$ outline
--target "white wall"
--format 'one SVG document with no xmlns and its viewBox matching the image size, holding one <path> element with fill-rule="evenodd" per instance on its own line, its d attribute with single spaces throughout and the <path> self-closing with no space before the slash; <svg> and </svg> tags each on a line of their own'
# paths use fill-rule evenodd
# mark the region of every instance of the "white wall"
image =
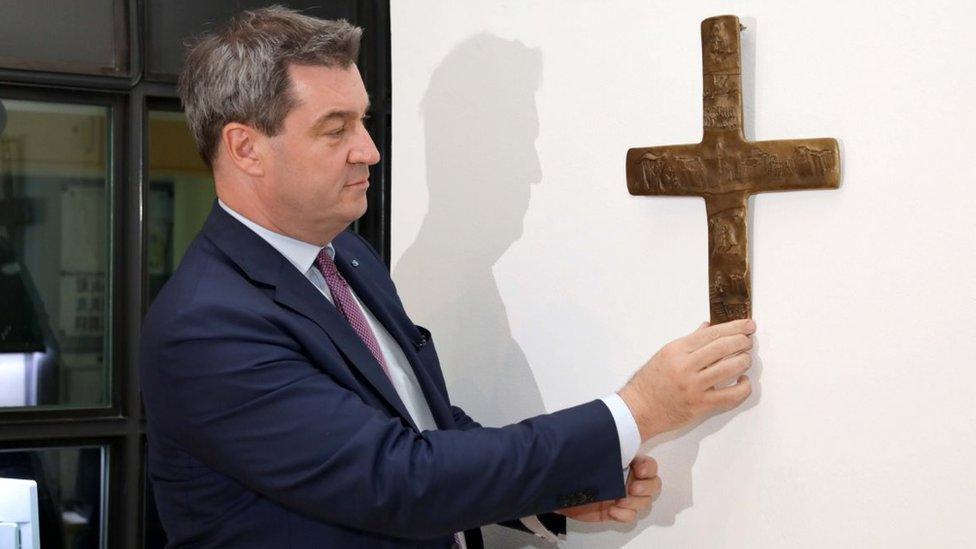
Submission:
<svg viewBox="0 0 976 549">
<path fill-rule="evenodd" d="M 752 140 L 833 136 L 841 140 L 843 175 L 841 189 L 761 195 L 751 200 L 754 317 L 758 320 L 755 393 L 742 409 L 710 420 L 675 439 L 651 441 L 644 450 L 659 460 L 665 490 L 652 512 L 633 527 L 573 526 L 564 547 L 969 547 L 976 530 L 970 511 L 976 504 L 976 336 L 976 221 L 976 179 L 972 163 L 976 122 L 976 58 L 972 32 L 976 5 L 969 2 L 739 2 L 443 0 L 393 3 L 394 154 L 393 273 L 414 320 L 432 328 L 454 400 L 491 426 L 580 403 L 615 390 L 662 344 L 693 329 L 707 314 L 706 216 L 702 199 L 630 197 L 625 189 L 624 156 L 628 147 L 697 142 L 701 133 L 700 21 L 712 15 L 736 13 L 749 28 L 743 34 L 747 134 Z M 493 532 L 490 547 L 521 546 L 526 540 Z"/>
</svg>

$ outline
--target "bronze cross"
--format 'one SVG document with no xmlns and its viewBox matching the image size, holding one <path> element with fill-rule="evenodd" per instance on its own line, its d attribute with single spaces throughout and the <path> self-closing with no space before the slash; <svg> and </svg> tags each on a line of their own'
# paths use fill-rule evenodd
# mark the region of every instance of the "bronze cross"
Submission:
<svg viewBox="0 0 976 549">
<path fill-rule="evenodd" d="M 748 196 L 759 192 L 838 188 L 840 180 L 840 157 L 837 140 L 830 138 L 749 142 L 744 138 L 741 77 L 740 26 L 738 17 L 727 15 L 705 19 L 701 25 L 703 73 L 703 137 L 701 143 L 630 149 L 627 154 L 626 171 L 629 192 L 633 195 L 677 196 L 700 196 L 705 199 L 708 222 L 710 318 L 713 324 L 751 316 L 751 297 L 747 234 Z"/>
</svg>

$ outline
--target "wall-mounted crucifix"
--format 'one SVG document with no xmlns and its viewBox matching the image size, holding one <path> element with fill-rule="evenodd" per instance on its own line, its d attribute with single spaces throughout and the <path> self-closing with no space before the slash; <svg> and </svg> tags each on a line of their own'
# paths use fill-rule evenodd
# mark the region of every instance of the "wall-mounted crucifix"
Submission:
<svg viewBox="0 0 976 549">
<path fill-rule="evenodd" d="M 840 180 L 840 156 L 837 140 L 830 138 L 749 142 L 744 138 L 741 75 L 740 28 L 738 17 L 727 15 L 705 19 L 701 25 L 703 77 L 703 137 L 701 143 L 630 149 L 627 154 L 626 171 L 629 192 L 633 195 L 701 196 L 705 199 L 708 225 L 710 314 L 712 324 L 751 316 L 751 297 L 747 231 L 748 196 L 759 192 L 838 188 Z"/>
</svg>

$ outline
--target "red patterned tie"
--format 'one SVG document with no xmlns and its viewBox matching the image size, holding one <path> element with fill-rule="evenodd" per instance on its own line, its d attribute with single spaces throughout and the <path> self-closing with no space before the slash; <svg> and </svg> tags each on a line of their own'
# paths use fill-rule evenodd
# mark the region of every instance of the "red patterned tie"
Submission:
<svg viewBox="0 0 976 549">
<path fill-rule="evenodd" d="M 338 271 L 334 261 L 328 252 L 328 248 L 323 248 L 316 257 L 315 264 L 323 276 L 332 295 L 335 306 L 347 320 L 353 329 L 370 351 L 388 377 L 391 377 L 374 333 L 371 329 L 365 316 L 353 297 L 348 284 Z"/>
</svg>

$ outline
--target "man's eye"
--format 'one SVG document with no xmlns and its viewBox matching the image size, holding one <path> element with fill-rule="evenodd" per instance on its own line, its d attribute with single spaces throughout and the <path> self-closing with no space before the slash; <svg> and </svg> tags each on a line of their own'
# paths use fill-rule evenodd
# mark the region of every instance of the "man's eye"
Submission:
<svg viewBox="0 0 976 549">
<path fill-rule="evenodd" d="M 337 137 L 341 136 L 344 132 L 345 131 L 345 127 L 341 127 L 334 130 L 326 132 L 326 135 L 329 136 L 333 137 Z"/>
</svg>

